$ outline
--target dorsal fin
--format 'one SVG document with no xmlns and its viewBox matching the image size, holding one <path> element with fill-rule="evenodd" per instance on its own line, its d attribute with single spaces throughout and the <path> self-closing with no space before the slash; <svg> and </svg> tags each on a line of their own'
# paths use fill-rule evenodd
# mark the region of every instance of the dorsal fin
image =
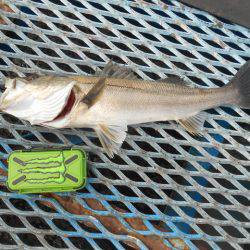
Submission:
<svg viewBox="0 0 250 250">
<path fill-rule="evenodd" d="M 98 71 L 94 74 L 97 76 L 102 76 L 118 78 L 127 79 L 138 79 L 138 78 L 130 68 L 123 66 L 117 65 L 119 64 L 114 63 L 110 60 L 108 64 L 104 67 L 102 71 Z"/>
</svg>

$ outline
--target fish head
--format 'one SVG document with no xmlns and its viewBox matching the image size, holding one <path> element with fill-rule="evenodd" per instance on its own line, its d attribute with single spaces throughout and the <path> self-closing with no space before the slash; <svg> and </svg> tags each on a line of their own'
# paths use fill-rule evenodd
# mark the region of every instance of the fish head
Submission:
<svg viewBox="0 0 250 250">
<path fill-rule="evenodd" d="M 73 111 L 76 105 L 76 92 L 74 88 L 76 82 L 60 78 L 42 77 L 35 81 L 29 81 L 24 78 L 6 79 L 4 84 L 6 88 L 0 98 L 0 110 L 7 113 L 15 116 L 15 117 L 29 121 L 31 124 L 44 125 L 55 120 L 63 118 Z M 61 122 L 61 127 L 65 127 L 68 125 Z"/>
</svg>

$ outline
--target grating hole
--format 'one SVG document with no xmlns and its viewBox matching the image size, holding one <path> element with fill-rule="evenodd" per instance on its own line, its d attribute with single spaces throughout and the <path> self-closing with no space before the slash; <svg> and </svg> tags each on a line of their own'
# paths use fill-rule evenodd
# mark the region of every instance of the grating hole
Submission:
<svg viewBox="0 0 250 250">
<path fill-rule="evenodd" d="M 52 133 L 45 132 L 41 132 L 41 134 L 44 138 L 46 140 L 49 142 L 54 143 L 59 143 L 61 144 L 62 142 L 59 138 L 59 137 Z"/>
<path fill-rule="evenodd" d="M 43 246 L 36 236 L 32 234 L 28 233 L 17 233 L 18 236 L 23 243 L 29 246 L 40 247 L 42 247 Z"/>
<path fill-rule="evenodd" d="M 9 18 L 11 22 L 18 26 L 25 27 L 30 27 L 26 24 L 28 23 L 26 23 L 22 20 L 15 18 Z"/>
<path fill-rule="evenodd" d="M 119 180 L 120 178 L 115 172 L 109 169 L 105 168 L 98 168 L 98 170 L 104 177 L 114 180 Z"/>
<path fill-rule="evenodd" d="M 59 0 L 50 0 L 50 2 L 51 2 L 58 5 L 65 6 L 65 4 L 64 4 Z"/>
<path fill-rule="evenodd" d="M 159 184 L 168 184 L 168 183 L 160 174 L 153 172 L 148 172 L 144 173 L 150 178 L 150 180 Z"/>
<path fill-rule="evenodd" d="M 189 24 L 188 27 L 192 29 L 192 30 L 201 34 L 208 34 L 206 32 L 197 26 L 194 26 Z"/>
<path fill-rule="evenodd" d="M 121 34 L 122 34 L 127 37 L 131 39 L 138 39 L 136 40 L 140 39 L 134 35 L 134 34 L 129 31 L 125 30 L 119 30 Z"/>
<path fill-rule="evenodd" d="M 104 195 L 113 195 L 112 191 L 109 189 L 108 188 L 108 187 L 101 183 L 93 183 L 91 184 L 94 189 L 98 192 Z"/>
<path fill-rule="evenodd" d="M 51 30 L 51 28 L 45 23 L 41 21 L 31 20 L 30 21 L 39 28 L 46 30 Z"/>
<path fill-rule="evenodd" d="M 39 42 L 43 42 L 44 43 L 43 39 L 38 36 L 38 35 L 31 33 L 27 32 L 23 32 L 28 38 L 34 41 Z"/>
<path fill-rule="evenodd" d="M 26 63 L 25 62 L 25 61 L 19 58 L 10 58 L 11 61 L 17 66 L 25 68 L 30 68 L 30 66 Z"/>
<path fill-rule="evenodd" d="M 79 20 L 79 18 L 77 16 L 70 12 L 65 11 L 61 11 L 62 14 L 68 18 L 75 20 Z"/>
<path fill-rule="evenodd" d="M 213 248 L 206 242 L 202 240 L 191 240 L 193 244 L 198 248 L 196 249 L 207 250 L 213 250 Z"/>
<path fill-rule="evenodd" d="M 198 226 L 204 233 L 209 235 L 212 236 L 220 236 L 220 233 L 212 226 L 208 224 L 198 224 Z"/>
<path fill-rule="evenodd" d="M 0 137 L 6 139 L 14 139 L 15 138 L 9 130 L 4 128 L 0 128 Z"/>
<path fill-rule="evenodd" d="M 58 16 L 52 11 L 48 9 L 41 8 L 37 8 L 39 11 L 45 15 L 52 17 L 58 18 Z"/>
<path fill-rule="evenodd" d="M 109 59 L 118 64 L 125 64 L 125 62 L 118 56 L 110 54 L 108 54 L 106 55 L 110 58 Z"/>
<path fill-rule="evenodd" d="M 57 213 L 56 209 L 53 208 L 55 208 L 51 203 L 46 201 L 46 203 L 49 203 L 49 206 L 44 203 L 43 201 L 37 200 L 35 202 L 38 207 L 39 208 L 45 212 L 50 213 Z"/>
<path fill-rule="evenodd" d="M 122 43 L 117 42 L 113 42 L 114 45 L 118 48 L 124 51 L 127 51 L 132 52 L 132 50 L 126 45 Z"/>
<path fill-rule="evenodd" d="M 91 14 L 86 13 L 82 13 L 88 20 L 99 23 L 102 23 L 97 17 Z"/>
<path fill-rule="evenodd" d="M 242 222 L 249 222 L 250 220 L 242 213 L 238 211 L 232 210 L 225 210 L 236 220 Z"/>
<path fill-rule="evenodd" d="M 165 143 L 158 143 L 159 146 L 166 152 L 172 154 L 179 154 L 181 153 L 174 148 L 174 147 L 169 144 Z"/>
<path fill-rule="evenodd" d="M 147 151 L 144 153 L 149 152 L 156 152 L 158 151 L 154 148 L 148 143 L 144 141 L 135 141 L 135 142 L 141 149 Z"/>
<path fill-rule="evenodd" d="M 90 29 L 84 26 L 76 25 L 74 26 L 82 32 L 90 35 L 95 35 L 95 33 Z M 77 38 L 69 38 L 71 39 L 75 39 L 80 40 Z"/>
<path fill-rule="evenodd" d="M 82 60 L 82 58 L 76 53 L 70 50 L 62 50 L 64 49 L 60 50 L 66 55 L 69 57 L 73 58 L 74 59 Z"/>
<path fill-rule="evenodd" d="M 165 168 L 166 169 L 174 169 L 174 168 L 171 163 L 166 160 L 167 159 L 161 158 L 153 157 L 155 158 L 152 158 L 156 164 L 157 164 L 161 167 Z"/>
<path fill-rule="evenodd" d="M 8 207 L 1 198 L 0 200 L 0 209 L 8 209 Z"/>
<path fill-rule="evenodd" d="M 76 248 L 86 250 L 94 250 L 94 249 L 91 245 L 85 238 L 79 237 L 69 237 L 70 240 Z"/>
<path fill-rule="evenodd" d="M 144 45 L 143 44 L 139 45 L 140 44 L 134 44 L 135 47 L 141 51 L 145 53 L 152 54 L 154 54 L 154 52 Z"/>
<path fill-rule="evenodd" d="M 57 66 L 58 67 L 62 70 L 66 72 L 69 72 L 74 73 L 72 72 L 77 73 L 67 64 L 63 63 L 55 62 L 55 66 L 56 64 Z"/>
<path fill-rule="evenodd" d="M 113 32 L 105 28 L 103 28 L 97 27 L 98 30 L 103 34 L 107 36 L 116 37 L 117 37 Z"/>
<path fill-rule="evenodd" d="M 93 223 L 88 221 L 86 222 L 81 221 L 77 221 L 78 225 L 85 231 L 89 233 L 101 233 L 101 231 L 96 228 L 96 227 Z"/>
<path fill-rule="evenodd" d="M 223 214 L 219 211 L 215 209 L 211 208 L 204 208 L 204 211 L 211 217 L 218 220 L 227 220 L 227 218 L 223 216 Z"/>
<path fill-rule="evenodd" d="M 132 189 L 127 186 L 123 185 L 119 185 L 118 187 L 118 185 L 114 185 L 114 186 L 122 195 L 132 197 L 137 197 L 137 195 Z"/>
<path fill-rule="evenodd" d="M 187 186 L 192 186 L 183 176 L 179 175 L 169 175 L 169 177 L 171 177 L 174 181 L 180 185 Z"/>
<path fill-rule="evenodd" d="M 129 158 L 136 164 L 143 167 L 149 167 L 151 166 L 146 160 L 139 156 L 134 156 L 128 155 Z"/>
<path fill-rule="evenodd" d="M 15 208 L 16 208 L 23 211 L 34 211 L 30 205 L 29 206 L 28 202 L 22 199 L 20 199 L 10 198 L 9 200 Z"/>
<path fill-rule="evenodd" d="M 76 231 L 76 230 L 67 220 L 61 219 L 54 219 L 52 220 L 56 227 L 58 227 L 60 230 L 65 231 Z"/>
<path fill-rule="evenodd" d="M 172 199 L 178 201 L 185 201 L 185 200 L 177 191 L 173 190 L 172 189 L 170 193 L 168 189 L 162 189 L 163 192 Z"/>
<path fill-rule="evenodd" d="M 143 203 L 137 203 L 131 202 L 132 205 L 141 213 L 148 215 L 153 215 L 154 213 L 154 212 L 147 204 Z"/>
<path fill-rule="evenodd" d="M 58 236 L 56 235 L 45 235 L 44 238 L 48 243 L 49 244 L 53 247 L 58 248 L 68 248 L 64 241 Z"/>
<path fill-rule="evenodd" d="M 51 229 L 49 225 L 47 224 L 45 220 L 39 217 L 31 216 L 33 217 L 29 216 L 31 217 L 26 217 L 27 221 L 34 227 L 38 229 L 46 230 L 50 230 Z"/>
<path fill-rule="evenodd" d="M 243 234 L 236 228 L 232 226 L 222 226 L 222 227 L 225 231 L 227 233 L 231 236 L 237 238 L 245 238 Z"/>
<path fill-rule="evenodd" d="M 219 242 L 214 242 L 218 245 L 219 249 L 236 250 L 235 249 L 235 248 L 230 245 L 230 243 L 223 241 Z"/>
<path fill-rule="evenodd" d="M 180 133 L 175 130 L 169 129 L 164 129 L 165 132 L 169 135 L 173 137 L 178 140 L 185 140 L 187 139 L 180 134 Z"/>
<path fill-rule="evenodd" d="M 232 205 L 231 201 L 229 201 L 226 197 L 221 194 L 217 193 L 211 193 L 210 195 L 213 199 L 219 203 L 223 204 L 224 205 Z"/>
<path fill-rule="evenodd" d="M 92 68 L 86 65 L 82 65 L 76 64 L 77 67 L 87 74 L 89 74 L 93 75 L 95 72 Z"/>
<path fill-rule="evenodd" d="M 191 52 L 187 50 L 177 49 L 181 54 L 187 57 L 197 59 L 197 57 L 191 53 Z"/>
<path fill-rule="evenodd" d="M 9 30 L 8 31 L 6 30 L 2 30 L 2 33 L 9 37 L 9 38 L 18 40 L 22 40 L 23 39 L 14 32 Z"/>
<path fill-rule="evenodd" d="M 115 18 L 110 16 L 104 16 L 106 15 L 102 16 L 105 18 L 110 22 L 117 25 L 123 25 L 119 20 Z"/>
<path fill-rule="evenodd" d="M 146 187 L 138 187 L 138 188 L 143 194 L 152 199 L 161 199 L 161 195 L 160 197 L 153 189 Z"/>
<path fill-rule="evenodd" d="M 165 17 L 170 18 L 170 16 L 165 12 L 158 9 L 154 9 L 152 8 L 151 10 L 162 17 Z"/>
<path fill-rule="evenodd" d="M 164 214 L 168 216 L 175 217 L 181 217 L 176 212 L 171 206 L 163 205 L 156 205 L 157 208 Z"/>
<path fill-rule="evenodd" d="M 46 70 L 51 70 L 53 69 L 49 66 L 50 65 L 42 61 L 38 60 L 32 60 L 35 65 L 40 68 Z"/>
<path fill-rule="evenodd" d="M 98 40 L 91 40 L 92 43 L 99 47 L 103 49 L 112 49 L 110 47 L 103 42 Z"/>
<path fill-rule="evenodd" d="M 89 58 L 96 61 L 100 62 L 104 62 L 104 60 L 98 55 L 90 52 L 84 51 L 82 52 Z"/>
<path fill-rule="evenodd" d="M 56 52 L 56 51 L 49 48 L 45 48 L 39 47 L 39 48 L 42 52 L 48 56 L 55 57 L 60 57 Z"/>
<path fill-rule="evenodd" d="M 233 195 L 233 196 L 238 202 L 244 206 L 245 206 L 249 207 L 250 205 L 250 199 L 242 195 Z"/>
<path fill-rule="evenodd" d="M 186 37 L 183 37 L 183 39 L 187 41 L 189 43 L 195 46 L 199 46 L 202 47 L 202 46 L 199 42 L 194 39 Z"/>
<path fill-rule="evenodd" d="M 77 7 L 85 9 L 87 8 L 78 0 L 72 0 L 69 2 Z"/>
<path fill-rule="evenodd" d="M 116 10 L 120 12 L 127 13 L 129 13 L 126 9 L 118 5 L 112 4 L 109 3 L 110 6 Z"/>
<path fill-rule="evenodd" d="M 85 42 L 80 39 L 71 37 L 68 38 L 72 41 L 70 42 L 72 42 L 77 45 L 81 47 L 89 47 Z"/>
<path fill-rule="evenodd" d="M 203 196 L 199 193 L 195 191 L 188 191 L 186 192 L 194 201 L 202 203 L 209 203 L 209 201 Z"/>
<path fill-rule="evenodd" d="M 122 170 L 122 173 L 128 178 L 133 181 L 138 182 L 144 182 L 143 178 L 136 172 L 135 171 L 127 170 Z"/>
<path fill-rule="evenodd" d="M 232 48 L 240 51 L 243 51 L 243 49 L 241 48 L 236 44 L 232 42 L 227 42 L 225 41 L 226 44 Z"/>
<path fill-rule="evenodd" d="M 117 249 L 113 244 L 112 242 L 106 239 L 95 239 L 95 242 L 101 247 L 103 248 L 101 249 L 106 249 L 115 250 Z"/>
<path fill-rule="evenodd" d="M 158 50 L 164 54 L 166 54 L 168 56 L 174 56 L 176 55 L 169 50 L 169 49 L 161 47 L 156 47 Z"/>
<path fill-rule="evenodd" d="M 12 214 L 13 215 L 7 214 L 2 214 L 1 217 L 6 224 L 11 227 L 24 228 L 25 228 L 24 224 L 21 221 L 16 215 Z"/>
<path fill-rule="evenodd" d="M 67 45 L 66 44 L 66 42 L 64 40 L 57 36 L 50 35 L 46 35 L 51 41 L 57 44 Z"/>
<path fill-rule="evenodd" d="M 156 129 L 149 127 L 142 127 L 140 128 L 148 134 L 146 135 L 149 135 L 155 138 L 164 138 Z"/>
<path fill-rule="evenodd" d="M 185 63 L 171 61 L 175 66 L 183 70 L 188 71 L 193 71 L 188 67 L 184 64 Z"/>
<path fill-rule="evenodd" d="M 0 43 L 0 50 L 10 52 L 15 53 L 15 52 L 10 46 L 6 44 Z"/>
<path fill-rule="evenodd" d="M 9 233 L 5 232 L 0 232 L 0 243 L 4 245 L 17 245 L 17 244 L 14 240 Z"/>
<path fill-rule="evenodd" d="M 108 201 L 108 202 L 112 207 L 114 209 L 120 212 L 122 212 L 125 213 L 123 212 L 129 213 L 131 212 L 128 208 L 123 202 L 117 201 Z"/>
<path fill-rule="evenodd" d="M 159 23 L 152 21 L 148 21 L 147 19 L 147 23 L 154 27 L 158 29 L 164 30 L 164 29 Z"/>
<path fill-rule="evenodd" d="M 179 42 L 176 38 L 171 35 L 168 35 L 162 34 L 160 35 L 168 41 L 175 44 L 181 44 L 181 42 Z"/>
<path fill-rule="evenodd" d="M 146 38 L 146 39 L 157 42 L 160 42 L 160 40 L 153 35 L 148 33 L 142 32 L 139 33 Z"/>
</svg>

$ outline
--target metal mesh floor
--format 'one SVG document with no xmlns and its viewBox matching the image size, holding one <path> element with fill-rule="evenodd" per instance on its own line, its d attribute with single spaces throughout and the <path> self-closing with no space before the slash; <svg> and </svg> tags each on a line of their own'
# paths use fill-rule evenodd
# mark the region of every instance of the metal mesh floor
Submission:
<svg viewBox="0 0 250 250">
<path fill-rule="evenodd" d="M 21 195 L 8 192 L 5 187 L 0 186 L 0 249 L 34 248 L 107 249 L 249 249 L 250 245 L 249 185 L 250 115 L 249 111 L 236 108 L 221 107 L 207 112 L 207 119 L 202 137 L 192 136 L 175 123 L 161 122 L 130 127 L 128 136 L 119 153 L 114 159 L 110 159 L 104 154 L 94 133 L 88 130 L 50 130 L 40 127 L 35 127 L 4 114 L 0 114 L 0 169 L 6 169 L 6 160 L 11 150 L 35 147 L 44 147 L 77 145 L 83 147 L 89 154 L 89 182 L 85 188 L 73 194 L 62 194 L 73 196 L 72 205 L 69 209 L 60 199 L 46 198 L 36 195 Z M 228 82 L 242 64 L 250 58 L 250 34 L 248 29 L 217 18 L 205 12 L 190 8 L 176 1 L 166 1 L 149 0 L 145 1 L 45 0 L 6 0 L 0 11 L 0 77 L 11 76 L 24 76 L 30 73 L 53 74 L 92 74 L 96 69 L 101 68 L 111 59 L 115 62 L 128 65 L 142 78 L 155 80 L 172 75 L 179 75 L 191 83 L 203 86 L 221 86 Z"/>
</svg>

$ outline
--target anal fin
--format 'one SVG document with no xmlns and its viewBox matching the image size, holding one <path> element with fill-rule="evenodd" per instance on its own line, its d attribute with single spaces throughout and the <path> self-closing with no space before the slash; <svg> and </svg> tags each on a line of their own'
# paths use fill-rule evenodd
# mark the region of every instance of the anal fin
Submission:
<svg viewBox="0 0 250 250">
<path fill-rule="evenodd" d="M 95 130 L 104 149 L 108 156 L 112 158 L 117 151 L 118 151 L 126 137 L 127 126 L 125 125 L 110 125 L 100 124 L 96 126 Z"/>
<path fill-rule="evenodd" d="M 202 130 L 205 120 L 205 116 L 203 112 L 200 112 L 194 116 L 184 119 L 177 120 L 177 122 L 183 126 L 186 130 L 192 134 L 197 135 L 201 135 L 201 133 L 200 131 Z"/>
</svg>

